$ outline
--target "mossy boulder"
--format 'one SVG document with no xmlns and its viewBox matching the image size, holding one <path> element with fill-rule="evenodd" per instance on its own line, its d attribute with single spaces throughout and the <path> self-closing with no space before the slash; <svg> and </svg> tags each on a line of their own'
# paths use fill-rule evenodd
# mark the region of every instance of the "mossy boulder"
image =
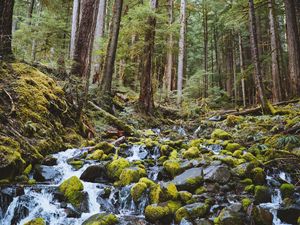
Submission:
<svg viewBox="0 0 300 225">
<path fill-rule="evenodd" d="M 183 152 L 183 158 L 189 159 L 198 158 L 200 155 L 200 150 L 196 147 L 190 147 L 189 149 Z"/>
<path fill-rule="evenodd" d="M 254 168 L 251 172 L 252 180 L 255 185 L 262 185 L 266 183 L 266 175 L 265 171 L 261 168 L 259 167 Z"/>
<path fill-rule="evenodd" d="M 162 190 L 161 194 L 160 199 L 162 199 L 162 201 L 173 200 L 177 200 L 179 195 L 178 191 L 174 183 L 162 183 L 161 186 L 161 190 Z"/>
<path fill-rule="evenodd" d="M 243 199 L 242 200 L 242 206 L 244 211 L 247 211 L 248 207 L 252 204 L 252 202 L 249 198 L 245 198 Z"/>
<path fill-rule="evenodd" d="M 232 136 L 227 132 L 223 130 L 219 129 L 216 129 L 212 132 L 211 137 L 213 139 L 228 140 L 232 138 Z"/>
<path fill-rule="evenodd" d="M 104 155 L 104 151 L 102 150 L 96 150 L 93 152 L 89 155 L 88 155 L 86 159 L 89 160 L 101 160 L 102 156 Z"/>
<path fill-rule="evenodd" d="M 226 208 L 224 208 L 219 215 L 215 220 L 215 225 L 242 225 L 244 224 L 242 215 L 240 213 L 230 210 Z"/>
<path fill-rule="evenodd" d="M 269 188 L 265 186 L 263 186 L 257 185 L 259 186 L 255 186 L 254 193 L 255 191 L 254 195 L 255 203 L 257 204 L 269 202 L 271 201 L 271 194 Z"/>
<path fill-rule="evenodd" d="M 114 225 L 118 224 L 118 219 L 115 215 L 111 214 L 108 214 L 100 213 L 92 216 L 83 222 L 82 225 Z"/>
<path fill-rule="evenodd" d="M 201 168 L 192 168 L 185 171 L 185 172 L 175 177 L 174 178 L 171 182 L 175 184 L 175 185 L 179 191 L 185 190 L 193 192 L 196 189 L 200 186 L 203 181 L 203 169 Z"/>
<path fill-rule="evenodd" d="M 97 144 L 93 147 L 93 149 L 98 150 L 102 150 L 105 154 L 109 154 L 114 152 L 114 145 L 110 143 L 103 141 L 105 142 L 101 142 Z"/>
<path fill-rule="evenodd" d="M 158 221 L 163 224 L 167 224 L 171 223 L 173 216 L 177 210 L 181 207 L 181 204 L 178 202 L 171 201 L 167 202 L 164 202 L 164 203 L 148 205 L 145 209 L 145 216 L 147 221 L 154 223 L 158 222 Z"/>
<path fill-rule="evenodd" d="M 180 173 L 181 171 L 180 163 L 176 160 L 168 160 L 163 163 L 163 165 L 164 169 L 168 172 L 167 173 L 171 175 L 171 177 L 173 177 Z"/>
<path fill-rule="evenodd" d="M 116 183 L 121 186 L 125 186 L 135 182 L 139 181 L 140 177 L 140 176 L 139 172 L 137 168 L 127 168 L 123 169 L 119 177 L 119 181 Z"/>
<path fill-rule="evenodd" d="M 130 167 L 130 165 L 129 161 L 123 158 L 119 158 L 112 161 L 112 162 L 108 164 L 107 169 L 107 173 L 110 179 L 114 180 L 114 181 L 118 180 L 121 174 L 124 169 Z"/>
<path fill-rule="evenodd" d="M 234 152 L 239 149 L 241 148 L 240 144 L 236 143 L 228 143 L 226 146 L 225 150 L 232 152 Z"/>
<path fill-rule="evenodd" d="M 77 176 L 73 176 L 63 182 L 59 187 L 59 191 L 63 193 L 63 194 L 69 203 L 70 202 L 74 207 L 79 208 L 80 208 L 80 205 L 83 201 L 84 196 L 83 191 L 84 188 L 82 183 Z"/>
<path fill-rule="evenodd" d="M 160 202 L 160 197 L 162 192 L 161 188 L 159 184 L 155 184 L 157 185 L 151 187 L 150 192 L 150 203 L 152 204 L 156 204 Z"/>
<path fill-rule="evenodd" d="M 190 221 L 194 221 L 196 218 L 203 217 L 208 213 L 210 206 L 204 203 L 194 203 L 182 207 L 180 208 L 176 211 L 175 220 L 178 224 L 184 218 L 190 220 Z"/>
<path fill-rule="evenodd" d="M 142 182 L 137 182 L 139 183 L 134 184 L 131 189 L 130 191 L 132 198 L 134 202 L 138 202 L 142 196 L 146 191 L 148 187 L 146 183 Z"/>
<path fill-rule="evenodd" d="M 46 224 L 43 218 L 38 218 L 34 219 L 30 221 L 25 223 L 24 225 L 46 225 Z"/>
<path fill-rule="evenodd" d="M 180 191 L 179 194 L 179 198 L 185 205 L 190 199 L 191 201 L 192 195 L 193 197 L 192 193 L 191 193 L 187 191 Z"/>
<path fill-rule="evenodd" d="M 264 225 L 272 225 L 273 223 L 273 216 L 268 210 L 264 209 L 259 206 L 254 206 L 252 210 L 252 217 L 255 223 L 255 224 Z"/>
<path fill-rule="evenodd" d="M 292 184 L 284 183 L 286 184 L 282 184 L 280 187 L 280 191 L 283 198 L 288 198 L 292 197 L 293 193 L 294 195 L 295 190 L 295 186 Z"/>
</svg>

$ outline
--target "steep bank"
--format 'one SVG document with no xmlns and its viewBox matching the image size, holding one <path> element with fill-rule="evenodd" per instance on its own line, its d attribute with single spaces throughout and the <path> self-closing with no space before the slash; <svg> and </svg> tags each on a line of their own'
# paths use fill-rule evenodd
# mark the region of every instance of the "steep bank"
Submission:
<svg viewBox="0 0 300 225">
<path fill-rule="evenodd" d="M 0 162 L 0 180 L 3 179 L 13 180 L 16 176 L 21 174 L 27 165 L 41 161 L 45 155 L 79 144 L 81 139 L 79 134 L 80 128 L 80 124 L 74 118 L 74 112 L 71 111 L 66 99 L 63 90 L 56 83 L 53 79 L 32 67 L 22 63 L 16 63 L 10 64 L 2 63 L 0 66 Z M 7 182 L 7 180 L 2 180 L 2 182 Z M 20 178 L 27 179 L 24 176 Z"/>
</svg>

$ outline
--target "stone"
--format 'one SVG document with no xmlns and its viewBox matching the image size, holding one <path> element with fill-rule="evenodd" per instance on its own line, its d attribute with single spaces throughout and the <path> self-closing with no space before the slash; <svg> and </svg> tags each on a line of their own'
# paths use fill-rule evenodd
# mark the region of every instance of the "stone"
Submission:
<svg viewBox="0 0 300 225">
<path fill-rule="evenodd" d="M 204 169 L 204 180 L 206 181 L 217 182 L 221 184 L 223 184 L 227 183 L 230 179 L 231 175 L 230 171 L 227 166 L 222 165 L 218 165 L 216 166 L 212 165 Z"/>
<path fill-rule="evenodd" d="M 56 178 L 61 175 L 59 171 L 55 170 L 55 168 L 53 166 L 37 165 L 34 168 L 33 177 L 36 181 L 40 182 L 51 181 L 55 179 Z"/>
<path fill-rule="evenodd" d="M 229 209 L 225 208 L 221 211 L 221 212 L 219 216 L 218 216 L 216 220 L 217 220 L 217 224 L 222 225 L 243 225 L 243 218 L 241 214 L 236 212 L 230 211 Z"/>
<path fill-rule="evenodd" d="M 297 221 L 300 216 L 300 205 L 292 204 L 292 205 L 285 207 L 279 208 L 277 214 L 278 218 L 284 222 L 290 224 L 297 224 Z"/>
<path fill-rule="evenodd" d="M 269 202 L 271 202 L 271 194 L 269 188 L 265 186 L 255 186 L 254 193 L 255 191 L 254 197 L 255 201 L 253 201 L 257 204 Z"/>
<path fill-rule="evenodd" d="M 51 166 L 57 165 L 57 159 L 50 155 L 47 156 L 43 159 L 41 163 L 42 165 Z"/>
<path fill-rule="evenodd" d="M 227 132 L 223 130 L 219 129 L 216 129 L 212 132 L 211 137 L 213 139 L 228 140 L 232 138 L 232 136 Z"/>
<path fill-rule="evenodd" d="M 259 206 L 255 206 L 252 211 L 252 217 L 255 223 L 255 225 L 272 225 L 273 223 L 273 216 L 268 210 L 264 209 L 263 208 Z"/>
<path fill-rule="evenodd" d="M 175 177 L 171 182 L 174 183 L 178 190 L 181 191 L 183 190 L 192 191 L 198 188 L 198 187 L 203 181 L 203 169 L 201 168 L 192 168 L 185 171 L 185 172 Z"/>
<path fill-rule="evenodd" d="M 89 182 L 101 181 L 106 182 L 108 179 L 108 177 L 106 173 L 106 169 L 104 165 L 102 164 L 98 164 L 96 165 L 92 165 L 90 166 L 81 174 L 80 179 L 84 181 Z"/>
<path fill-rule="evenodd" d="M 118 224 L 118 218 L 114 215 L 112 214 L 100 213 L 92 216 L 83 222 L 82 225 L 114 225 Z"/>
<path fill-rule="evenodd" d="M 194 203 L 182 207 L 178 209 L 175 215 L 175 221 L 179 223 L 183 218 L 193 221 L 194 219 L 204 217 L 208 212 L 210 207 L 207 204 L 203 203 Z"/>
</svg>

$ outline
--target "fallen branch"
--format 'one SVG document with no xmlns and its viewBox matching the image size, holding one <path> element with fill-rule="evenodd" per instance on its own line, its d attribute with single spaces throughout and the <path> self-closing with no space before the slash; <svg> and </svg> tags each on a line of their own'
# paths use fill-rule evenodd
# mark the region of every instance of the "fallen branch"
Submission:
<svg viewBox="0 0 300 225">
<path fill-rule="evenodd" d="M 104 110 L 92 102 L 90 101 L 88 101 L 89 105 L 96 109 L 100 116 L 104 117 L 110 123 L 114 125 L 125 132 L 125 133 L 130 134 L 134 134 L 136 135 L 137 133 L 133 127 L 127 124 L 123 121 L 119 119 L 113 115 Z"/>
<path fill-rule="evenodd" d="M 11 96 L 6 90 L 7 89 L 3 89 L 5 94 L 9 97 L 11 104 L 11 110 L 9 114 L 7 115 L 11 115 L 15 110 L 15 105 L 13 100 Z"/>
</svg>

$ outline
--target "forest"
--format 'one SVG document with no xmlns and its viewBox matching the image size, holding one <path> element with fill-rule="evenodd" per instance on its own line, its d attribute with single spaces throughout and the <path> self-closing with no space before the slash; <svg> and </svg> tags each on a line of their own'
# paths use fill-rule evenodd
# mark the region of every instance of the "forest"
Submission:
<svg viewBox="0 0 300 225">
<path fill-rule="evenodd" d="M 0 0 L 0 225 L 292 225 L 300 225 L 300 0 L 64 0 Z"/>
</svg>

